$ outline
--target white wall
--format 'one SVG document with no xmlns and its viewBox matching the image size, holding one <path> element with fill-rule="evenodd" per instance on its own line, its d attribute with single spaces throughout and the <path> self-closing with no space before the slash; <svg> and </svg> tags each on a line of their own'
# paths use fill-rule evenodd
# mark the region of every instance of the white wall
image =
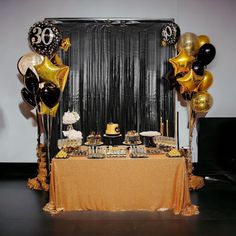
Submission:
<svg viewBox="0 0 236 236">
<path fill-rule="evenodd" d="M 181 28 L 182 32 L 192 32 L 198 34 L 205 34 L 210 37 L 217 50 L 217 55 L 214 61 L 210 65 L 208 69 L 214 74 L 214 83 L 212 87 L 209 91 L 214 97 L 214 106 L 207 115 L 217 117 L 236 116 L 236 110 L 233 102 L 236 100 L 235 85 L 236 76 L 234 70 L 236 67 L 234 58 L 236 50 L 236 43 L 235 45 L 236 33 L 235 29 L 236 17 L 235 13 L 236 7 L 236 1 L 230 0 L 160 0 L 77 0 L 0 0 L 0 33 L 1 37 L 0 50 L 1 54 L 0 73 L 0 93 L 1 97 L 0 102 L 0 162 L 36 162 L 37 160 L 35 153 L 37 132 L 36 125 L 33 118 L 35 113 L 29 113 L 22 103 L 20 91 L 23 86 L 19 80 L 16 64 L 20 57 L 30 51 L 28 46 L 27 35 L 29 28 L 36 22 L 48 17 L 101 17 L 105 18 L 114 17 L 131 17 L 152 18 L 156 19 L 165 18 L 174 18 L 176 22 Z M 187 118 L 185 109 L 180 107 L 177 103 L 177 108 L 180 112 L 180 133 L 181 137 L 180 146 L 188 146 Z"/>
</svg>

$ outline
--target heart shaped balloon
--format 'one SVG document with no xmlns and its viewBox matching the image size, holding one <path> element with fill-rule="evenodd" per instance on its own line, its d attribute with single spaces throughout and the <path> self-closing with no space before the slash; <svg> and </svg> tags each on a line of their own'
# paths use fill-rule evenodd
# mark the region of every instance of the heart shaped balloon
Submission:
<svg viewBox="0 0 236 236">
<path fill-rule="evenodd" d="M 61 92 L 59 88 L 54 84 L 50 82 L 45 82 L 43 88 L 40 89 L 40 97 L 41 99 L 47 107 L 52 108 L 58 103 L 61 95 Z"/>
</svg>

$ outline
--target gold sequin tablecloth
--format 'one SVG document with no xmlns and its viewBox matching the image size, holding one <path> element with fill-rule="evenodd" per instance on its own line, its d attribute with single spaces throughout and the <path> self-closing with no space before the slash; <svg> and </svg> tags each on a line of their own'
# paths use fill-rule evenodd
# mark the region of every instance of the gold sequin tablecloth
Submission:
<svg viewBox="0 0 236 236">
<path fill-rule="evenodd" d="M 61 211 L 86 210 L 119 211 L 132 211 L 143 210 L 152 211 L 170 209 L 176 214 L 191 215 L 198 214 L 198 210 L 197 206 L 191 204 L 185 160 L 184 158 L 169 158 L 165 156 L 154 155 L 149 158 L 137 159 L 128 158 L 104 159 L 96 159 L 92 160 L 85 157 L 71 157 L 68 159 L 52 159 L 50 182 L 50 202 L 43 208 L 53 213 Z"/>
</svg>

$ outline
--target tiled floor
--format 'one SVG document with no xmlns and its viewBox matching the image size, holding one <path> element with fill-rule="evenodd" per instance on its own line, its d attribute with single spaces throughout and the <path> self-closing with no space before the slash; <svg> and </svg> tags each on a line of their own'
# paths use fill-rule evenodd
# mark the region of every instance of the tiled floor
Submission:
<svg viewBox="0 0 236 236">
<path fill-rule="evenodd" d="M 32 191 L 26 187 L 26 179 L 5 179 L 0 180 L 0 236 L 44 236 L 51 235 L 55 236 L 60 235 L 66 236 L 73 235 L 84 236 L 82 235 L 111 236 L 113 235 L 118 236 L 126 235 L 133 236 L 145 235 L 149 236 L 154 235 L 179 236 L 208 236 L 213 235 L 218 236 L 223 235 L 227 236 L 236 235 L 236 184 L 229 181 L 206 181 L 206 186 L 202 189 L 191 193 L 192 202 L 200 206 L 200 215 L 190 217 L 176 216 L 171 212 L 111 212 L 73 212 L 63 213 L 52 216 L 47 213 L 42 211 L 43 206 L 48 202 L 48 194 L 40 191 Z"/>
</svg>

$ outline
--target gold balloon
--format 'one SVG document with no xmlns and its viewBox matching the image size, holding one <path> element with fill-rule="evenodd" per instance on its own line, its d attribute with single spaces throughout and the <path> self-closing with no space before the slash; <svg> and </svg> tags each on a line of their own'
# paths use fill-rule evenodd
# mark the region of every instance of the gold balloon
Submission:
<svg viewBox="0 0 236 236">
<path fill-rule="evenodd" d="M 62 62 L 61 58 L 56 54 L 54 58 L 55 62 L 58 66 L 53 64 L 46 56 L 44 62 L 40 65 L 37 66 L 36 70 L 42 72 L 40 73 L 38 72 L 40 77 L 44 79 L 45 81 L 49 81 L 55 84 L 60 88 L 61 92 L 63 92 L 68 78 L 69 72 L 69 66 L 64 65 Z M 41 102 L 40 109 L 40 114 L 46 114 L 55 117 L 57 111 L 59 106 L 59 102 L 52 108 L 51 109 L 46 106 L 43 102 Z"/>
<path fill-rule="evenodd" d="M 61 42 L 61 46 L 60 47 L 66 52 L 67 52 L 71 45 L 70 40 L 70 38 L 64 38 Z"/>
<path fill-rule="evenodd" d="M 195 58 L 192 56 L 187 55 L 185 51 L 183 50 L 181 50 L 177 56 L 173 58 L 170 58 L 169 61 L 172 65 L 174 69 L 174 74 L 176 75 L 181 72 L 188 72 L 189 70 L 189 68 L 192 62 Z"/>
<path fill-rule="evenodd" d="M 61 69 L 59 73 L 58 74 L 58 78 L 60 90 L 63 92 L 68 78 L 69 72 L 69 66 L 68 66 L 62 65 L 64 66 L 60 66 Z"/>
<path fill-rule="evenodd" d="M 54 65 L 61 66 L 63 65 L 63 63 L 61 59 L 58 54 L 55 54 L 51 60 L 51 61 Z"/>
<path fill-rule="evenodd" d="M 44 80 L 44 81 L 48 81 L 53 83 L 57 86 L 60 87 L 58 77 L 58 75 L 61 71 L 63 69 L 55 65 L 45 56 L 43 62 L 41 64 L 34 66 L 40 78 Z"/>
<path fill-rule="evenodd" d="M 189 92 L 196 92 L 198 88 L 198 86 L 202 78 L 196 74 L 193 70 L 192 68 L 186 75 L 181 78 L 177 79 L 178 83 L 181 85 L 180 92 L 180 93 Z"/>
<path fill-rule="evenodd" d="M 200 47 L 207 43 L 210 43 L 210 38 L 208 36 L 204 35 L 199 35 L 198 38 L 199 43 Z"/>
<path fill-rule="evenodd" d="M 40 114 L 45 115 L 43 114 L 49 115 L 53 117 L 55 117 L 59 106 L 59 103 L 58 103 L 52 108 L 51 109 L 46 106 L 42 101 L 40 104 Z"/>
<path fill-rule="evenodd" d="M 198 87 L 198 91 L 201 92 L 199 91 L 204 91 L 211 87 L 211 86 L 213 82 L 213 76 L 211 72 L 207 71 L 205 71 L 201 81 Z"/>
<path fill-rule="evenodd" d="M 184 50 L 189 56 L 194 55 L 196 55 L 198 52 L 200 47 L 197 35 L 194 34 L 189 32 L 187 32 L 182 35 L 181 36 L 178 41 L 177 46 L 178 51 Z"/>
<path fill-rule="evenodd" d="M 201 91 L 203 92 L 198 92 L 192 97 L 191 102 L 191 106 L 193 110 L 194 111 L 198 113 L 204 113 L 209 111 L 213 104 L 213 99 L 211 95 L 207 92 L 205 91 Z"/>
<path fill-rule="evenodd" d="M 51 62 L 52 61 L 54 65 L 58 66 L 60 68 L 60 72 L 59 70 L 57 77 L 58 77 L 59 86 L 61 91 L 63 92 L 65 85 L 66 84 L 69 73 L 69 66 L 64 65 L 61 59 L 58 54 L 54 54 L 56 55 L 52 58 Z"/>
</svg>

